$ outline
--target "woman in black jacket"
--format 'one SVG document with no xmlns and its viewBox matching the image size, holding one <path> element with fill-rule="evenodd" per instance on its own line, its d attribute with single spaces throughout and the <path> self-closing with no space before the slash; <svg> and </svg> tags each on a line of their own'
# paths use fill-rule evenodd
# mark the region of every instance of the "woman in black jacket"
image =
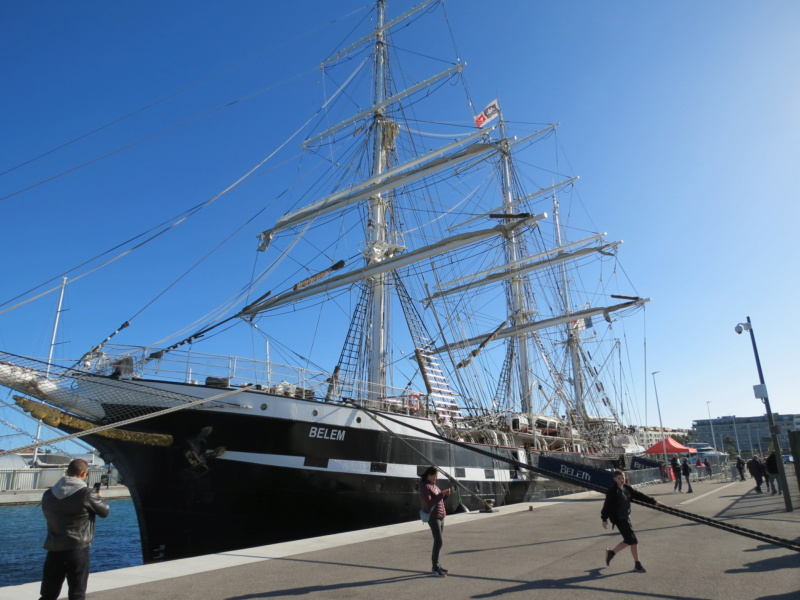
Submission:
<svg viewBox="0 0 800 600">
<path fill-rule="evenodd" d="M 686 479 L 688 487 L 687 493 L 693 493 L 693 488 L 692 490 L 690 475 L 692 470 L 690 466 L 686 457 L 682 458 L 681 470 L 683 475 Z"/>
<path fill-rule="evenodd" d="M 630 519 L 631 503 L 632 499 L 659 506 L 665 506 L 653 498 L 634 489 L 626 483 L 626 476 L 623 471 L 614 470 L 614 484 L 607 490 L 604 504 L 601 512 L 602 526 L 607 529 L 609 519 L 623 537 L 623 541 L 618 544 L 613 550 L 606 548 L 606 561 L 607 567 L 617 553 L 630 546 L 632 555 L 635 562 L 635 570 L 642 573 L 647 572 L 639 560 L 638 547 L 638 540 L 632 527 Z"/>
</svg>

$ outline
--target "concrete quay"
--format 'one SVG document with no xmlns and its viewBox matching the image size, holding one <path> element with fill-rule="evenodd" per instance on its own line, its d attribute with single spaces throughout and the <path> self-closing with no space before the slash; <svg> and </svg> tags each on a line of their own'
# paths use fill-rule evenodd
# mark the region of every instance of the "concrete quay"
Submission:
<svg viewBox="0 0 800 600">
<path fill-rule="evenodd" d="M 430 574 L 431 535 L 426 525 L 416 522 L 93 574 L 89 581 L 89 600 L 254 600 L 264 598 L 326 598 L 424 597 L 582 600 L 629 598 L 751 600 L 800 600 L 800 553 L 681 519 L 641 506 L 633 506 L 632 520 L 640 541 L 640 555 L 648 573 L 635 573 L 629 550 L 624 550 L 606 567 L 605 548 L 615 546 L 621 538 L 617 532 L 603 529 L 599 518 L 603 495 L 586 492 L 553 500 L 503 507 L 494 513 L 473 513 L 447 516 L 442 563 L 451 573 L 444 579 Z M 793 541 L 800 542 L 800 492 L 793 473 L 788 478 L 795 510 L 787 514 L 782 496 L 754 493 L 752 480 L 728 482 L 697 482 L 692 495 L 673 493 L 671 483 L 651 485 L 642 490 L 667 505 Z M 27 600 L 38 596 L 38 583 L 0 588 L 2 600 Z"/>
</svg>

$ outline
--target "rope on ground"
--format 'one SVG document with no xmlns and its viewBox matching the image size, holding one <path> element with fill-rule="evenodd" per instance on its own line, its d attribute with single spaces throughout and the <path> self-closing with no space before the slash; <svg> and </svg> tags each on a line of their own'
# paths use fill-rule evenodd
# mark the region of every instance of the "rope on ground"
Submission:
<svg viewBox="0 0 800 600">
<path fill-rule="evenodd" d="M 800 543 L 770 535 L 707 517 L 704 517 L 696 514 L 672 507 L 661 507 L 648 504 L 635 500 L 631 501 L 637 504 L 681 518 L 689 520 L 725 531 L 758 540 L 767 543 L 780 546 L 800 553 Z"/>
<path fill-rule="evenodd" d="M 692 513 L 671 507 L 661 507 L 633 500 L 636 504 L 681 518 L 693 521 L 725 531 L 767 543 L 777 545 L 800 553 L 800 543 L 795 542 L 707 517 L 703 517 Z M 473 451 L 514 466 L 519 469 L 523 469 L 557 480 L 600 493 L 605 495 L 606 489 L 600 486 L 575 479 L 508 458 L 444 436 L 432 433 L 397 420 L 381 412 L 380 417 L 423 434 L 451 444 L 468 448 Z M 376 412 L 369 409 L 358 407 L 367 413 Z"/>
</svg>

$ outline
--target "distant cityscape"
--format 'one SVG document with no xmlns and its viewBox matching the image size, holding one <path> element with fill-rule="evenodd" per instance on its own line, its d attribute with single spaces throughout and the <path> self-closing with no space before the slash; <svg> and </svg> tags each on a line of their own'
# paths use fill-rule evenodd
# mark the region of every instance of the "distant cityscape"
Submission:
<svg viewBox="0 0 800 600">
<path fill-rule="evenodd" d="M 637 443 L 648 448 L 668 436 L 682 442 L 706 442 L 721 452 L 749 457 L 755 454 L 764 455 L 768 454 L 771 443 L 770 433 L 766 415 L 745 417 L 726 416 L 709 419 L 701 419 L 693 420 L 691 429 L 678 429 L 655 427 L 638 427 L 635 434 Z M 800 431 L 800 414 L 776 414 L 774 415 L 782 454 L 791 453 L 789 438 L 789 431 Z"/>
</svg>

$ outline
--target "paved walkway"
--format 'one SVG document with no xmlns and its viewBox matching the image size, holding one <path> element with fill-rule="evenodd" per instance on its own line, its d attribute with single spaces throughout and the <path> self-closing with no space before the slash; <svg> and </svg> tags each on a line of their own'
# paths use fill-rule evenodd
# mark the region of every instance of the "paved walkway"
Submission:
<svg viewBox="0 0 800 600">
<path fill-rule="evenodd" d="M 620 535 L 602 529 L 599 514 L 603 496 L 588 492 L 556 500 L 502 508 L 494 514 L 472 513 L 447 517 L 442 562 L 451 574 L 443 579 L 428 574 L 431 537 L 427 527 L 417 522 L 195 558 L 93 574 L 89 583 L 89 600 L 253 600 L 263 598 L 345 598 L 352 599 L 437 597 L 566 600 L 629 598 L 749 600 L 797 600 L 800 596 L 800 553 L 683 520 L 640 506 L 633 507 L 633 522 L 640 539 L 641 560 L 649 572 L 636 574 L 629 551 L 624 551 L 607 568 L 604 563 L 604 550 L 617 544 Z M 796 511 L 787 513 L 781 496 L 755 494 L 751 482 L 697 482 L 693 495 L 672 493 L 672 484 L 651 485 L 643 490 L 668 505 L 800 542 L 800 493 L 793 473 L 789 481 Z M 2 600 L 29 600 L 37 596 L 38 584 L 0 588 Z"/>
</svg>

